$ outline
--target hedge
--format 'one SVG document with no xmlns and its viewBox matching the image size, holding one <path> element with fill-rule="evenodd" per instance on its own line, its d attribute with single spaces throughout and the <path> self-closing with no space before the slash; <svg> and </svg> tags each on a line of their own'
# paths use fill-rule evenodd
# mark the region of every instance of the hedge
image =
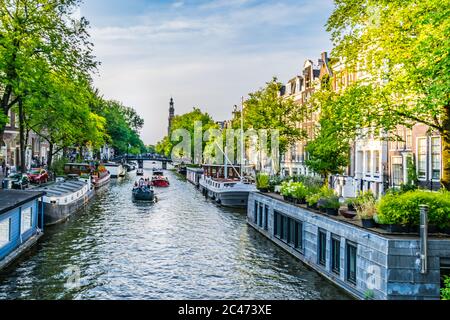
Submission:
<svg viewBox="0 0 450 320">
<path fill-rule="evenodd" d="M 429 223 L 438 227 L 445 228 L 450 227 L 450 192 L 447 191 L 433 192 L 421 190 L 417 190 L 399 194 L 389 194 L 384 196 L 380 201 L 378 205 L 378 221 L 382 224 L 393 224 L 415 226 L 420 225 L 420 205 L 429 205 Z"/>
</svg>

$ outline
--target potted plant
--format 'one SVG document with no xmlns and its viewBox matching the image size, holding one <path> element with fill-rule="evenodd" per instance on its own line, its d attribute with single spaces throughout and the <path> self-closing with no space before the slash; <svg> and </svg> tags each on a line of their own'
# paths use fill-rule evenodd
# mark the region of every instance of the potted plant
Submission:
<svg viewBox="0 0 450 320">
<path fill-rule="evenodd" d="M 322 195 L 314 193 L 316 194 L 311 194 L 306 197 L 307 206 L 309 209 L 313 209 L 315 210 L 319 208 L 317 206 L 319 201 L 321 198 L 321 196 Z"/>
<path fill-rule="evenodd" d="M 292 202 L 293 202 L 293 198 L 292 194 L 293 190 L 292 186 L 292 182 L 284 182 L 281 187 L 280 192 L 280 193 L 283 197 L 285 201 Z"/>
<path fill-rule="evenodd" d="M 260 192 L 267 193 L 269 190 L 270 182 L 270 178 L 268 174 L 266 173 L 258 173 L 256 177 L 256 184 L 257 188 Z"/>
<path fill-rule="evenodd" d="M 305 204 L 306 202 L 306 197 L 308 194 L 308 190 L 304 184 L 300 182 L 298 183 L 294 183 L 292 186 L 293 192 L 292 190 L 292 195 L 295 200 L 296 200 L 297 204 Z"/>
<path fill-rule="evenodd" d="M 329 197 L 321 199 L 321 207 L 326 210 L 324 211 L 329 215 L 334 216 L 338 216 L 339 214 L 339 209 L 341 205 L 339 199 L 339 197 L 335 195 Z"/>
<path fill-rule="evenodd" d="M 352 212 L 356 212 L 357 201 L 359 201 L 355 198 L 350 198 L 346 200 L 347 208 L 348 206 L 348 211 Z"/>
<path fill-rule="evenodd" d="M 374 199 L 368 198 L 363 201 L 359 202 L 357 206 L 357 212 L 358 216 L 361 220 L 364 228 L 374 228 L 376 225 L 374 218 L 375 218 L 377 211 L 376 200 Z"/>
</svg>

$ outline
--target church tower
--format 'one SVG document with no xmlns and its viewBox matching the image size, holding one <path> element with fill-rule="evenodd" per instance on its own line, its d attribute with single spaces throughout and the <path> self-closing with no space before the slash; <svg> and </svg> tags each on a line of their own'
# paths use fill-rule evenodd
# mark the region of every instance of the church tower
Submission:
<svg viewBox="0 0 450 320">
<path fill-rule="evenodd" d="M 168 123 L 169 123 L 168 128 L 168 135 L 170 136 L 172 124 L 172 121 L 175 115 L 174 101 L 172 97 L 170 100 L 169 116 Z"/>
</svg>

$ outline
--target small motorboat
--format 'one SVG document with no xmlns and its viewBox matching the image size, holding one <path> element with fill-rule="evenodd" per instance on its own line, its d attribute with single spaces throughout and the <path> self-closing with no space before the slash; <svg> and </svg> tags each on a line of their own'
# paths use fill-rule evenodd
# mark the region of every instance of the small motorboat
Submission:
<svg viewBox="0 0 450 320">
<path fill-rule="evenodd" d="M 139 176 L 144 176 L 144 169 L 140 169 L 142 168 L 138 169 L 137 170 L 136 175 Z"/>
<path fill-rule="evenodd" d="M 155 195 L 153 187 L 151 186 L 149 182 L 143 179 L 140 180 L 140 181 L 136 183 L 132 191 L 133 197 L 134 200 L 141 201 L 155 201 Z"/>
<path fill-rule="evenodd" d="M 152 183 L 151 181 L 152 186 L 162 188 L 166 188 L 170 186 L 170 182 L 169 181 L 166 177 L 157 175 L 159 176 L 153 176 L 152 179 Z"/>
</svg>

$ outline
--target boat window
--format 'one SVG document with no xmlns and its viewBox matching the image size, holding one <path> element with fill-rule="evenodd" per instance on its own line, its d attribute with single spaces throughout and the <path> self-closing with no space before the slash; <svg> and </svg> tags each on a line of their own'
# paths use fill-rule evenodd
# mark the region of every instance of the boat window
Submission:
<svg viewBox="0 0 450 320">
<path fill-rule="evenodd" d="M 323 230 L 319 230 L 318 237 L 318 263 L 323 266 L 326 266 L 326 260 L 327 244 L 326 246 L 327 239 L 327 235 L 325 231 Z"/>
<path fill-rule="evenodd" d="M 346 255 L 347 253 L 346 262 L 346 268 L 347 270 L 346 275 L 347 281 L 351 283 L 356 285 L 356 278 L 357 256 L 357 245 L 350 242 L 346 242 Z"/>
<path fill-rule="evenodd" d="M 331 264 L 332 271 L 338 275 L 340 275 L 340 268 L 341 262 L 340 264 L 341 257 L 341 253 L 340 255 L 341 249 L 341 241 L 339 237 L 334 235 L 332 237 L 331 247 L 332 253 L 331 252 L 332 257 Z"/>
<path fill-rule="evenodd" d="M 23 209 L 21 211 L 21 234 L 25 233 L 26 232 L 32 228 L 32 222 L 33 224 L 32 217 L 32 207 L 27 207 L 29 208 Z"/>
<path fill-rule="evenodd" d="M 1 221 L 0 222 L 0 248 L 4 246 L 10 242 L 11 230 L 11 218 L 9 218 Z"/>
</svg>

